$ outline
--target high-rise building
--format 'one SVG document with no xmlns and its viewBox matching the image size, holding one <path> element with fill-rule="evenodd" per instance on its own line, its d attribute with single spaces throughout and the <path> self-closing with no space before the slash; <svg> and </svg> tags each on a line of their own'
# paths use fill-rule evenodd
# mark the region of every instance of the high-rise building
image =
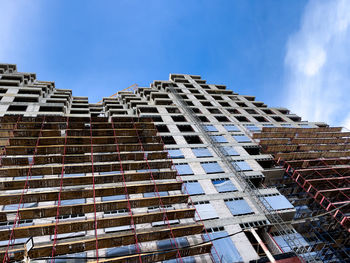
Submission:
<svg viewBox="0 0 350 263">
<path fill-rule="evenodd" d="M 54 82 L 38 81 L 33 73 L 18 73 L 14 64 L 0 64 L 0 104 L 2 154 L 0 172 L 0 257 L 6 262 L 23 259 L 26 247 L 33 241 L 34 245 L 28 253 L 29 257 L 38 261 L 73 262 L 275 262 L 346 262 L 349 258 L 349 213 L 347 151 L 348 134 L 322 123 L 303 122 L 300 117 L 283 108 L 269 108 L 253 96 L 240 95 L 222 85 L 207 84 L 200 76 L 171 74 L 169 81 L 154 81 L 150 86 L 119 92 L 116 96 L 104 98 L 101 103 L 90 104 L 87 97 L 73 97 L 71 90 L 56 89 Z M 323 166 L 306 160 L 327 158 Z"/>
</svg>

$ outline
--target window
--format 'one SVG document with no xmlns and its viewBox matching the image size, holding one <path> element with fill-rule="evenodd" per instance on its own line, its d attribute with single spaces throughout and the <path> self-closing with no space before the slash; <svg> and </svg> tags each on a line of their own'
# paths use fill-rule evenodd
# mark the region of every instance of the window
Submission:
<svg viewBox="0 0 350 263">
<path fill-rule="evenodd" d="M 156 130 L 157 128 L 158 132 L 169 132 L 169 130 L 167 126 L 165 125 L 156 125 Z"/>
<path fill-rule="evenodd" d="M 145 193 L 142 195 L 146 198 L 154 197 L 158 197 L 158 193 L 160 197 L 161 196 L 168 196 L 168 192 L 164 191 L 160 191 L 162 192 L 151 192 Z"/>
<path fill-rule="evenodd" d="M 261 199 L 265 199 L 274 211 L 275 210 L 280 210 L 289 209 L 293 209 L 294 207 L 288 200 L 286 197 L 278 194 L 274 195 L 267 196 L 261 197 L 259 198 Z"/>
<path fill-rule="evenodd" d="M 242 160 L 238 160 L 240 161 L 235 161 L 231 163 L 235 166 L 234 167 L 238 169 L 238 171 L 251 171 L 252 169 L 249 165 L 249 164 Z"/>
<path fill-rule="evenodd" d="M 222 113 L 219 109 L 215 108 L 209 108 L 207 109 L 210 113 L 215 114 L 222 114 Z"/>
<path fill-rule="evenodd" d="M 221 167 L 217 162 L 204 162 L 206 163 L 201 163 L 202 168 L 204 169 L 207 174 L 216 173 L 222 173 L 224 172 Z"/>
<path fill-rule="evenodd" d="M 204 129 L 207 131 L 212 132 L 217 132 L 218 131 L 215 126 L 211 125 L 204 125 Z"/>
<path fill-rule="evenodd" d="M 305 128 L 311 128 L 313 127 L 309 124 L 299 124 L 300 127 Z"/>
<path fill-rule="evenodd" d="M 199 136 L 195 135 L 191 135 L 187 136 L 184 136 L 185 139 L 188 144 L 201 144 L 203 143 Z"/>
<path fill-rule="evenodd" d="M 251 122 L 244 116 L 235 116 L 236 119 L 240 122 Z"/>
<path fill-rule="evenodd" d="M 209 122 L 208 118 L 204 116 L 198 116 L 198 119 L 202 121 L 203 122 Z"/>
<path fill-rule="evenodd" d="M 281 124 L 282 127 L 291 127 L 293 125 L 289 124 Z"/>
<path fill-rule="evenodd" d="M 84 204 L 85 204 L 85 199 L 83 198 L 81 199 L 75 199 L 65 200 L 61 200 L 61 201 L 60 205 L 62 206 L 69 205 Z M 56 205 L 58 205 L 58 201 L 56 201 Z"/>
<path fill-rule="evenodd" d="M 225 116 L 213 116 L 220 122 L 230 122 L 230 120 Z"/>
<path fill-rule="evenodd" d="M 232 114 L 241 114 L 241 112 L 236 109 L 231 108 L 226 110 Z"/>
<path fill-rule="evenodd" d="M 197 221 L 201 219 L 203 220 L 212 219 L 218 218 L 218 216 L 215 209 L 214 208 L 209 202 L 210 201 L 202 201 L 198 202 L 195 202 L 194 204 L 198 214 L 196 212 L 195 219 Z M 199 213 L 199 217 L 198 215 Z"/>
<path fill-rule="evenodd" d="M 179 130 L 179 131 L 184 132 L 192 132 L 194 131 L 191 125 L 177 125 L 177 126 Z"/>
<path fill-rule="evenodd" d="M 210 137 L 216 142 L 221 143 L 226 143 L 228 142 L 224 136 L 222 135 L 214 135 Z"/>
<path fill-rule="evenodd" d="M 175 166 L 180 176 L 181 175 L 192 175 L 193 173 L 193 172 L 189 165 L 187 164 L 176 164 Z"/>
<path fill-rule="evenodd" d="M 10 105 L 7 110 L 8 111 L 26 111 L 27 107 L 27 105 Z"/>
<path fill-rule="evenodd" d="M 135 244 L 132 244 L 134 245 L 123 246 L 112 248 L 108 248 L 106 252 L 106 256 L 109 257 L 118 257 L 122 256 L 131 255 L 137 253 L 137 249 Z"/>
<path fill-rule="evenodd" d="M 208 101 L 200 101 L 200 103 L 204 106 L 209 106 L 209 107 L 213 106 L 212 103 L 211 103 Z"/>
<path fill-rule="evenodd" d="M 227 131 L 232 132 L 236 131 L 240 131 L 240 129 L 234 125 L 224 125 L 224 127 Z"/>
<path fill-rule="evenodd" d="M 248 126 L 244 126 L 250 131 L 259 131 L 262 129 L 254 125 L 246 125 Z"/>
<path fill-rule="evenodd" d="M 180 113 L 180 110 L 177 108 L 167 108 L 165 109 L 169 112 L 167 113 Z"/>
<path fill-rule="evenodd" d="M 171 158 L 174 159 L 184 158 L 184 156 L 181 150 L 179 149 L 170 149 L 172 150 L 168 150 L 168 152 Z"/>
<path fill-rule="evenodd" d="M 176 143 L 175 139 L 171 136 L 161 136 L 162 140 L 164 144 L 176 144 Z"/>
<path fill-rule="evenodd" d="M 181 260 L 177 259 L 174 259 L 163 261 L 163 263 L 177 263 L 181 262 L 186 263 L 196 263 L 196 261 L 194 257 L 193 256 L 185 257 L 183 257 L 182 255 Z"/>
<path fill-rule="evenodd" d="M 171 116 L 171 118 L 172 118 L 174 122 L 187 122 L 186 118 L 185 117 L 181 115 L 176 115 L 178 116 Z"/>
<path fill-rule="evenodd" d="M 200 195 L 205 193 L 200 184 L 197 180 L 191 180 L 187 181 L 184 181 L 183 190 L 184 193 L 188 193 L 190 195 Z"/>
<path fill-rule="evenodd" d="M 224 200 L 226 205 L 234 216 L 244 215 L 248 214 L 252 214 L 254 213 L 253 211 L 246 201 L 242 198 L 238 199 L 228 199 Z"/>
<path fill-rule="evenodd" d="M 107 201 L 111 201 L 122 200 L 126 199 L 126 195 L 114 195 L 112 196 L 103 196 L 102 199 L 103 202 Z"/>
<path fill-rule="evenodd" d="M 275 121 L 280 122 L 285 122 L 285 120 L 278 116 L 271 116 Z"/>
<path fill-rule="evenodd" d="M 261 116 L 254 116 L 255 119 L 259 122 L 266 122 L 269 121 L 265 118 Z"/>
<path fill-rule="evenodd" d="M 232 181 L 228 178 L 219 178 L 217 179 L 212 179 L 212 182 L 216 189 L 219 193 L 230 192 L 237 191 L 237 188 L 233 185 Z"/>
<path fill-rule="evenodd" d="M 206 148 L 192 148 L 192 150 L 194 154 L 197 158 L 206 157 L 211 157 L 213 156 L 210 151 Z"/>
<path fill-rule="evenodd" d="M 250 114 L 257 114 L 257 112 L 253 109 L 245 109 L 246 112 Z"/>
<path fill-rule="evenodd" d="M 21 204 L 13 204 L 5 205 L 3 208 L 4 211 L 13 210 L 18 210 L 19 206 L 20 205 L 20 208 L 28 208 L 37 207 L 38 205 L 38 203 L 21 203 Z"/>
<path fill-rule="evenodd" d="M 228 156 L 239 156 L 239 155 L 233 147 L 229 146 L 224 146 L 226 147 L 221 147 L 221 148 L 227 157 Z"/>
<path fill-rule="evenodd" d="M 220 231 L 218 232 L 214 232 L 206 234 L 203 234 L 204 240 L 208 241 L 210 237 L 210 239 L 218 239 L 213 241 L 213 245 L 211 249 L 211 253 L 213 257 L 215 263 L 232 262 L 243 262 L 243 260 L 235 246 L 233 242 L 226 231 Z M 228 237 L 226 238 L 222 238 L 226 236 Z M 219 239 L 216 238 L 221 238 Z M 219 256 L 220 258 L 217 257 Z"/>
<path fill-rule="evenodd" d="M 236 141 L 240 143 L 251 142 L 251 141 L 247 136 L 243 135 L 233 135 L 233 137 Z"/>
</svg>

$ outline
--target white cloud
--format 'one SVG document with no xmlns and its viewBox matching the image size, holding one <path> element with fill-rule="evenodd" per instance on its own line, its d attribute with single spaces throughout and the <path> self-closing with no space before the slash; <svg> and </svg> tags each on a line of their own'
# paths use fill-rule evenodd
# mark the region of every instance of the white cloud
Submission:
<svg viewBox="0 0 350 263">
<path fill-rule="evenodd" d="M 286 86 L 289 108 L 307 120 L 314 121 L 324 121 L 333 125 L 348 125 L 350 129 L 350 103 L 348 103 L 350 96 L 350 1 L 344 0 L 310 0 L 305 8 L 299 31 L 289 37 L 287 44 L 287 50 L 285 58 Z"/>
</svg>

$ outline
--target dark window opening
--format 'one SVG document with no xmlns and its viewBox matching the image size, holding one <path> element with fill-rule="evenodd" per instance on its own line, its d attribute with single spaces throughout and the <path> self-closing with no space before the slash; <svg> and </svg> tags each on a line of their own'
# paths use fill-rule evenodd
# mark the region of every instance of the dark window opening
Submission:
<svg viewBox="0 0 350 263">
<path fill-rule="evenodd" d="M 207 109 L 210 113 L 217 114 L 222 114 L 222 113 L 219 109 L 213 108 L 209 108 Z"/>
<path fill-rule="evenodd" d="M 261 167 L 265 169 L 266 168 L 272 168 L 273 166 L 274 161 L 272 160 L 256 160 L 259 164 Z"/>
<path fill-rule="evenodd" d="M 153 122 L 163 122 L 163 119 L 159 116 L 149 116 L 149 118 L 151 118 Z"/>
<path fill-rule="evenodd" d="M 263 109 L 262 111 L 267 114 L 275 114 L 269 109 Z"/>
<path fill-rule="evenodd" d="M 192 132 L 194 131 L 191 125 L 177 125 L 178 129 L 182 132 Z"/>
<path fill-rule="evenodd" d="M 27 107 L 27 105 L 10 105 L 7 110 L 8 111 L 26 111 Z"/>
<path fill-rule="evenodd" d="M 288 117 L 293 121 L 296 122 L 300 122 L 301 121 L 301 117 L 297 116 L 290 116 L 292 117 Z"/>
<path fill-rule="evenodd" d="M 249 107 L 243 102 L 236 102 L 237 105 L 241 107 Z"/>
<path fill-rule="evenodd" d="M 243 147 L 246 152 L 250 155 L 259 155 L 260 153 L 260 148 L 258 147 Z"/>
<path fill-rule="evenodd" d="M 158 132 L 170 132 L 167 126 L 165 125 L 156 125 L 156 130 L 157 128 Z"/>
<path fill-rule="evenodd" d="M 38 97 L 15 97 L 14 100 L 14 102 L 38 102 Z"/>
<path fill-rule="evenodd" d="M 189 89 L 189 91 L 193 94 L 200 94 L 200 92 L 196 89 Z"/>
<path fill-rule="evenodd" d="M 213 95 L 211 96 L 216 100 L 221 100 L 224 99 L 220 96 L 217 96 Z"/>
<path fill-rule="evenodd" d="M 204 106 L 210 106 L 208 107 L 213 106 L 212 103 L 211 103 L 207 101 L 201 101 L 200 103 Z"/>
<path fill-rule="evenodd" d="M 161 136 L 162 139 L 164 144 L 176 144 L 176 143 L 175 139 L 171 136 Z"/>
<path fill-rule="evenodd" d="M 264 117 L 260 116 L 254 116 L 255 119 L 260 122 L 267 122 L 267 121 Z"/>
<path fill-rule="evenodd" d="M 225 107 L 229 107 L 231 105 L 229 103 L 225 102 L 219 102 L 221 106 Z"/>
<path fill-rule="evenodd" d="M 236 119 L 241 122 L 251 122 L 244 116 L 235 116 Z"/>
<path fill-rule="evenodd" d="M 158 113 L 158 112 L 157 108 L 153 107 L 146 107 L 142 108 L 139 108 L 140 112 L 145 113 Z"/>
<path fill-rule="evenodd" d="M 187 122 L 186 118 L 183 116 L 171 116 L 171 118 L 172 118 L 174 122 Z"/>
<path fill-rule="evenodd" d="M 279 109 L 278 111 L 282 113 L 283 114 L 289 114 L 289 110 L 285 109 Z"/>
<path fill-rule="evenodd" d="M 281 117 L 277 116 L 272 116 L 273 119 L 278 122 L 285 122 L 285 119 L 284 121 Z"/>
<path fill-rule="evenodd" d="M 203 122 L 209 122 L 208 118 L 204 116 L 198 116 L 199 119 Z"/>
<path fill-rule="evenodd" d="M 205 96 L 203 95 L 195 95 L 195 97 L 199 100 L 205 100 Z"/>
<path fill-rule="evenodd" d="M 215 116 L 216 119 L 220 122 L 230 122 L 230 120 L 225 116 Z"/>
<path fill-rule="evenodd" d="M 203 143 L 199 136 L 195 135 L 191 136 L 184 136 L 185 139 L 188 144 L 199 144 Z"/>
<path fill-rule="evenodd" d="M 194 113 L 203 113 L 197 108 L 191 108 Z"/>
<path fill-rule="evenodd" d="M 6 93 L 7 91 L 7 89 L 0 89 L 0 93 Z"/>
<path fill-rule="evenodd" d="M 181 94 L 183 95 L 179 95 L 184 99 L 189 99 L 187 95 Z"/>
<path fill-rule="evenodd" d="M 228 109 L 226 110 L 232 114 L 241 114 L 241 112 L 236 109 L 234 109 L 230 108 L 232 109 Z"/>
<path fill-rule="evenodd" d="M 250 114 L 259 114 L 253 109 L 245 109 L 246 112 Z"/>
<path fill-rule="evenodd" d="M 189 106 L 194 106 L 194 104 L 190 101 L 185 101 L 185 103 Z"/>
<path fill-rule="evenodd" d="M 167 113 L 180 113 L 180 110 L 177 108 L 167 108 L 165 109 L 169 112 Z"/>
</svg>

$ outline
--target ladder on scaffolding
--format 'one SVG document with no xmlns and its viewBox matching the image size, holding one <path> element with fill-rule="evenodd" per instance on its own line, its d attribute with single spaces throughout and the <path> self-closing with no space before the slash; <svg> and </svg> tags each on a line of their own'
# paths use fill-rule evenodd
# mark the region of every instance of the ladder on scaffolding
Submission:
<svg viewBox="0 0 350 263">
<path fill-rule="evenodd" d="M 299 259 L 308 262 L 318 262 L 306 247 L 297 239 L 293 240 L 289 235 L 290 233 L 294 233 L 294 228 L 284 222 L 279 214 L 271 212 L 273 210 L 271 206 L 263 196 L 258 188 L 246 177 L 244 172 L 240 170 L 238 166 L 234 163 L 232 159 L 226 152 L 224 148 L 220 146 L 217 142 L 213 140 L 204 127 L 200 119 L 196 115 L 190 107 L 189 108 L 179 93 L 174 88 L 172 83 L 168 83 L 169 90 L 175 97 L 179 105 L 192 121 L 203 135 L 209 144 L 215 152 L 240 182 L 244 192 L 248 193 L 252 200 L 269 221 L 276 229 L 279 235 L 283 237 L 284 240 Z"/>
</svg>

